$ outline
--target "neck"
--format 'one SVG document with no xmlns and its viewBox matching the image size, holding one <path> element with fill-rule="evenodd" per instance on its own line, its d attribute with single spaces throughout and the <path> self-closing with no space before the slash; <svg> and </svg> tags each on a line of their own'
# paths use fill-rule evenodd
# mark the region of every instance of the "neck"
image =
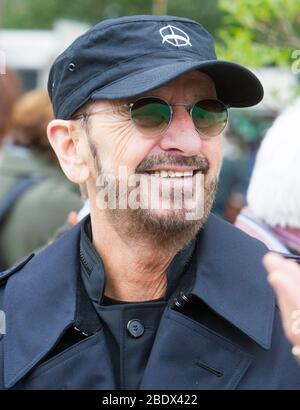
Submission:
<svg viewBox="0 0 300 410">
<path fill-rule="evenodd" d="M 104 265 L 106 276 L 104 294 L 112 299 L 126 301 L 144 301 L 157 299 L 161 298 L 165 295 L 167 287 L 167 269 L 172 260 L 179 249 L 167 250 L 161 250 L 157 243 L 150 243 L 145 240 L 143 243 L 122 237 L 108 222 L 104 217 L 100 218 L 94 218 L 91 214 L 92 226 L 93 244 L 95 248 L 100 255 Z"/>
</svg>

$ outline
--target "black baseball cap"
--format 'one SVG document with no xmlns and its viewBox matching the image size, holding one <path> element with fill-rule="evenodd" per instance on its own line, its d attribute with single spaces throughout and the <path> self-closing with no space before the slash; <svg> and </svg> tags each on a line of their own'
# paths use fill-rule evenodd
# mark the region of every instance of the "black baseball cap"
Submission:
<svg viewBox="0 0 300 410">
<path fill-rule="evenodd" d="M 217 60 L 213 37 L 197 22 L 184 18 L 169 16 L 147 16 L 141 15 L 105 20 L 99 23 L 74 41 L 55 61 L 50 71 L 48 86 L 49 95 L 52 101 L 55 118 L 70 119 L 75 112 L 89 100 L 111 100 L 132 98 L 157 88 L 185 73 L 194 70 L 198 70 L 210 76 L 215 84 L 218 98 L 224 103 L 232 107 L 247 107 L 257 104 L 263 97 L 263 88 L 257 77 L 248 69 L 238 64 L 232 62 Z"/>
</svg>

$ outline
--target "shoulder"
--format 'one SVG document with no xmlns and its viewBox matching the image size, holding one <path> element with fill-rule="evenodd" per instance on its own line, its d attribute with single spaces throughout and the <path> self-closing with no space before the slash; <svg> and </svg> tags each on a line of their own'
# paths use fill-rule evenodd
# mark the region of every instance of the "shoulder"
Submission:
<svg viewBox="0 0 300 410">
<path fill-rule="evenodd" d="M 79 246 L 81 227 L 85 219 L 71 228 L 60 237 L 54 241 L 49 245 L 47 245 L 29 254 L 14 265 L 8 269 L 0 273 L 0 288 L 3 287 L 12 276 L 17 273 L 21 273 L 26 270 L 29 276 L 31 272 L 46 272 L 45 274 L 51 273 L 57 266 L 64 266 L 78 259 Z"/>
<path fill-rule="evenodd" d="M 4 271 L 0 272 L 0 287 L 3 287 L 6 283 L 10 276 L 22 269 L 35 255 L 35 253 L 31 253 L 25 257 L 17 263 L 12 266 L 8 269 Z"/>
<path fill-rule="evenodd" d="M 16 313 L 15 307 L 22 301 L 22 314 L 33 306 L 52 306 L 54 300 L 64 298 L 67 293 L 75 294 L 76 280 L 80 266 L 79 257 L 80 224 L 77 225 L 64 234 L 51 244 L 42 249 L 30 254 L 25 258 L 10 268 L 0 273 L 0 311 L 5 311 L 7 318 L 15 317 Z M 60 304 L 59 300 L 57 300 L 56 304 Z M 28 316 L 32 316 L 32 311 Z"/>
<path fill-rule="evenodd" d="M 229 250 L 234 253 L 238 252 L 242 252 L 250 255 L 253 253 L 257 253 L 262 254 L 267 252 L 268 248 L 260 241 L 254 238 L 232 224 L 217 216 L 212 213 L 205 224 L 203 232 L 208 238 L 212 237 Z"/>
<path fill-rule="evenodd" d="M 10 277 L 21 270 L 35 255 L 33 252 L 25 257 L 17 263 L 8 269 L 2 272 L 0 272 L 0 313 L 2 309 L 4 301 L 4 295 L 6 284 Z"/>
<path fill-rule="evenodd" d="M 267 273 L 262 263 L 263 256 L 268 252 L 268 248 L 264 244 L 258 240 L 253 238 L 223 219 L 211 214 L 207 220 L 203 228 L 199 233 L 197 237 L 197 262 L 198 266 L 206 266 L 218 273 L 227 283 L 230 289 L 234 283 L 240 287 L 243 285 L 254 288 L 259 286 L 269 294 L 269 286 L 267 285 L 266 278 Z"/>
</svg>

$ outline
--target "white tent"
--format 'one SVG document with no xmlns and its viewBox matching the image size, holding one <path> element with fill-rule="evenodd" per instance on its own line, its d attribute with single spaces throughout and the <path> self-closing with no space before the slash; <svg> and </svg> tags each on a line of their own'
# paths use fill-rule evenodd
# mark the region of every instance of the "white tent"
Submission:
<svg viewBox="0 0 300 410">
<path fill-rule="evenodd" d="M 62 20 L 56 23 L 53 30 L 14 30 L 12 29 L 0 30 L 0 49 L 2 57 L 1 61 L 5 61 L 8 66 L 17 70 L 32 70 L 37 72 L 37 86 L 41 87 L 45 86 L 49 68 L 55 57 L 73 41 L 77 37 L 87 30 L 88 26 L 84 24 Z"/>
</svg>

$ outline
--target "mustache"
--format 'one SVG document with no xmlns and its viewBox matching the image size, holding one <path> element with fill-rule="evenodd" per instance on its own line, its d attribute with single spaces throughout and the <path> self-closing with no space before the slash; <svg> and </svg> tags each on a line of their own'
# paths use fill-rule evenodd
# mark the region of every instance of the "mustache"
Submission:
<svg viewBox="0 0 300 410">
<path fill-rule="evenodd" d="M 191 167 L 195 168 L 199 170 L 204 174 L 208 173 L 209 168 L 209 164 L 207 160 L 204 156 L 198 156 L 184 157 L 179 155 L 169 154 L 165 154 L 163 155 L 155 155 L 142 161 L 136 169 L 136 173 L 142 173 L 151 169 L 152 168 L 160 166 L 164 166 L 164 167 L 169 165 L 174 166 L 184 166 Z"/>
</svg>

